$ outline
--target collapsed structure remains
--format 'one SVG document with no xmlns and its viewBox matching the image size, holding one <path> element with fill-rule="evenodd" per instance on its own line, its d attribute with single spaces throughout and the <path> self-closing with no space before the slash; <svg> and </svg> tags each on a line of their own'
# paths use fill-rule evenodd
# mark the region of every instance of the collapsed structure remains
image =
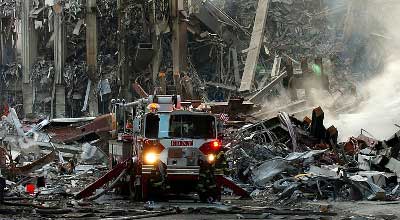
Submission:
<svg viewBox="0 0 400 220">
<path fill-rule="evenodd" d="M 397 2 L 350 0 L 159 0 L 155 1 L 129 0 L 1 0 L 0 5 L 0 113 L 2 117 L 0 127 L 0 163 L 1 169 L 0 200 L 6 205 L 36 210 L 35 217 L 67 218 L 91 216 L 99 218 L 112 216 L 113 209 L 101 213 L 99 206 L 93 206 L 99 214 L 82 207 L 117 190 L 138 197 L 137 180 L 143 182 L 143 177 L 155 171 L 159 175 L 145 180 L 165 191 L 175 187 L 169 177 L 182 174 L 183 170 L 170 166 L 192 163 L 188 152 L 201 158 L 184 171 L 198 174 L 196 189 L 202 201 L 213 203 L 225 196 L 235 194 L 267 205 L 294 206 L 305 201 L 333 199 L 337 201 L 368 200 L 399 200 L 400 166 L 398 133 L 385 140 L 376 139 L 366 131 L 351 137 L 340 137 L 340 127 L 324 125 L 324 118 L 355 111 L 366 98 L 359 91 L 360 85 L 383 71 L 392 48 L 386 44 L 390 37 L 382 23 L 392 19 L 391 7 Z M 121 215 L 131 215 L 135 218 L 196 212 L 191 209 L 156 207 L 147 187 L 141 187 L 139 198 L 148 200 L 142 211 L 125 211 Z M 272 209 L 249 209 L 245 206 L 227 211 L 217 211 L 240 215 L 261 214 L 292 216 L 296 215 L 335 216 L 331 211 Z M 152 148 L 168 154 L 160 167 L 139 162 L 142 154 L 147 161 L 146 145 L 149 140 Z M 175 147 L 188 147 L 200 149 L 174 151 Z M 68 201 L 57 200 L 57 195 L 63 195 Z M 207 159 L 213 165 L 201 166 Z M 132 185 L 127 188 L 122 185 L 128 182 Z M 37 186 L 36 192 L 27 188 Z"/>
</svg>

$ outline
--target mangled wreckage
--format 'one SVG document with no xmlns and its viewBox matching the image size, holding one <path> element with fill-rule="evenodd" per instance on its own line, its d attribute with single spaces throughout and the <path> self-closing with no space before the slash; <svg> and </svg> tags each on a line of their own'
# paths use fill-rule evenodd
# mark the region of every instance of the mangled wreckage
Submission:
<svg viewBox="0 0 400 220">
<path fill-rule="evenodd" d="M 271 199 L 287 204 L 296 202 L 302 199 L 325 199 L 330 198 L 340 200 L 390 200 L 398 198 L 398 167 L 399 163 L 398 152 L 398 134 L 385 141 L 377 140 L 362 134 L 357 137 L 352 137 L 345 143 L 337 143 L 338 132 L 336 128 L 332 126 L 327 129 L 323 126 L 324 113 L 320 107 L 313 110 L 312 119 L 306 117 L 302 122 L 282 112 L 277 117 L 242 127 L 227 137 L 229 141 L 227 155 L 231 164 L 232 176 L 237 179 L 251 184 L 255 189 L 251 194 L 254 198 L 265 200 Z"/>
<path fill-rule="evenodd" d="M 384 10 L 388 5 L 363 6 L 360 1 L 278 0 L 193 1 L 87 0 L 61 0 L 7 1 L 0 3 L 1 18 L 0 113 L 0 164 L 2 176 L 0 180 L 0 198 L 5 205 L 31 208 L 39 216 L 64 218 L 121 216 L 128 215 L 137 218 L 176 214 L 183 211 L 179 208 L 169 208 L 158 211 L 153 201 L 148 201 L 142 210 L 129 211 L 113 208 L 104 210 L 96 204 L 110 202 L 116 195 L 135 195 L 143 169 L 131 169 L 139 163 L 132 159 L 132 152 L 140 141 L 137 134 L 145 132 L 149 123 L 160 129 L 168 123 L 159 107 L 172 103 L 171 112 L 187 111 L 190 116 L 203 114 L 217 119 L 210 130 L 215 130 L 212 142 L 221 148 L 211 156 L 202 152 L 200 156 L 214 159 L 222 164 L 208 166 L 204 186 L 210 187 L 218 186 L 218 195 L 234 194 L 270 204 L 290 205 L 309 200 L 396 200 L 400 198 L 398 178 L 400 174 L 399 133 L 386 140 L 377 140 L 365 131 L 345 142 L 339 142 L 340 127 L 324 127 L 325 108 L 330 115 L 354 111 L 365 98 L 359 94 L 357 83 L 382 70 L 385 57 L 382 37 L 374 19 L 356 9 L 375 12 L 374 7 Z M 170 136 L 142 139 L 157 147 L 168 142 L 184 148 L 202 142 L 193 132 L 177 140 L 169 140 Z M 261 218 L 265 213 L 288 215 L 325 214 L 298 210 L 272 210 L 259 210 Z M 166 192 L 168 175 L 159 165 L 146 171 L 157 173 L 157 182 Z M 176 164 L 193 160 L 184 151 L 168 151 L 168 159 L 174 152 L 181 157 L 174 160 Z M 143 104 L 143 113 L 128 104 L 151 100 L 155 102 Z M 255 210 L 237 209 L 223 209 L 217 212 L 250 213 Z M 153 107 L 155 118 L 151 123 L 144 120 L 145 116 Z M 200 199 L 212 203 L 221 199 L 200 195 Z M 180 172 L 197 172 L 197 168 L 183 169 L 173 169 Z M 180 123 L 185 118 L 173 117 Z M 189 214 L 197 212 L 187 208 Z"/>
</svg>

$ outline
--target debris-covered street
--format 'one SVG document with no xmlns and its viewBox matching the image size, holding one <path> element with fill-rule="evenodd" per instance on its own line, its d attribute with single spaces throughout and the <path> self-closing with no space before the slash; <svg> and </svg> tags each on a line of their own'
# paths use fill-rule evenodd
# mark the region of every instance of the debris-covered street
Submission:
<svg viewBox="0 0 400 220">
<path fill-rule="evenodd" d="M 391 220 L 400 218 L 400 76 L 400 27 L 400 1 L 393 0 L 125 0 L 0 0 L 0 219 L 108 219 L 112 220 L 145 219 L 307 219 Z"/>
</svg>

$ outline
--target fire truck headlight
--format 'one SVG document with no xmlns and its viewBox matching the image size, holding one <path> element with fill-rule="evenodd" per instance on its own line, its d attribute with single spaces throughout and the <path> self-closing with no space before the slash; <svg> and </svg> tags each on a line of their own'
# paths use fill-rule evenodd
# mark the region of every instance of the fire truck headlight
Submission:
<svg viewBox="0 0 400 220">
<path fill-rule="evenodd" d="M 144 159 L 145 163 L 150 164 L 154 164 L 158 159 L 158 155 L 156 153 L 152 152 L 149 152 L 145 154 Z"/>
<path fill-rule="evenodd" d="M 215 159 L 216 159 L 214 154 L 209 154 L 208 156 L 207 154 L 207 159 L 209 163 L 211 163 L 215 161 Z"/>
</svg>

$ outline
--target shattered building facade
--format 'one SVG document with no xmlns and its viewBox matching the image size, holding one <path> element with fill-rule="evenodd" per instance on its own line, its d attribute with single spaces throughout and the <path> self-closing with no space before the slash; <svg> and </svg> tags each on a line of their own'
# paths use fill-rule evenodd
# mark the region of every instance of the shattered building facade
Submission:
<svg viewBox="0 0 400 220">
<path fill-rule="evenodd" d="M 24 106 L 25 115 L 32 113 L 54 117 L 77 117 L 86 114 L 108 112 L 110 98 L 132 99 L 135 95 L 131 85 L 135 82 L 151 94 L 156 87 L 162 93 L 183 93 L 187 99 L 199 99 L 220 101 L 239 96 L 244 75 L 250 75 L 251 86 L 245 95 L 251 99 L 258 92 L 270 91 L 269 84 L 277 77 L 287 87 L 296 88 L 305 86 L 297 80 L 290 81 L 294 74 L 297 78 L 312 72 L 328 74 L 334 86 L 336 79 L 345 80 L 354 73 L 372 73 L 381 70 L 384 53 L 379 45 L 380 39 L 363 35 L 363 27 L 369 27 L 372 33 L 379 33 L 379 30 L 373 30 L 374 18 L 366 18 L 371 8 L 362 14 L 359 1 L 270 1 L 265 17 L 259 53 L 250 52 L 249 44 L 256 15 L 257 1 L 190 1 L 182 5 L 181 14 L 175 15 L 171 8 L 172 1 L 145 2 L 129 0 L 92 2 L 75 0 L 67 1 L 37 1 L 3 1 L 2 6 L 2 52 L 3 74 L 2 91 L 8 96 L 6 103 L 11 106 Z M 247 55 L 254 53 L 258 62 L 248 67 Z M 188 31 L 181 31 L 179 36 L 174 36 L 174 30 L 180 28 Z M 174 51 L 179 51 L 179 56 L 187 53 L 186 59 L 178 58 Z M 177 62 L 180 69 L 179 77 L 174 66 Z M 360 63 L 375 63 L 373 67 Z M 286 72 L 285 77 L 279 77 L 282 72 Z M 358 54 L 370 54 L 366 58 Z M 181 19 L 174 25 L 174 19 Z M 367 62 L 372 56 L 373 62 Z M 89 111 L 91 105 L 93 112 Z"/>
</svg>

